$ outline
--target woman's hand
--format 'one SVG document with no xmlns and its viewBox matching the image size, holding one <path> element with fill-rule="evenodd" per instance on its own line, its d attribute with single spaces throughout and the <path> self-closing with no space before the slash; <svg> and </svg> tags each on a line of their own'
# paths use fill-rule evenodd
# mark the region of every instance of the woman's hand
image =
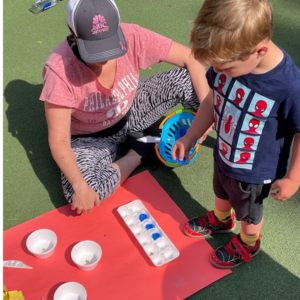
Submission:
<svg viewBox="0 0 300 300">
<path fill-rule="evenodd" d="M 98 195 L 85 181 L 80 184 L 75 186 L 73 186 L 74 193 L 72 199 L 71 209 L 76 211 L 79 214 L 84 213 L 91 213 L 94 207 L 96 206 L 98 207 L 100 203 L 100 200 Z"/>
</svg>

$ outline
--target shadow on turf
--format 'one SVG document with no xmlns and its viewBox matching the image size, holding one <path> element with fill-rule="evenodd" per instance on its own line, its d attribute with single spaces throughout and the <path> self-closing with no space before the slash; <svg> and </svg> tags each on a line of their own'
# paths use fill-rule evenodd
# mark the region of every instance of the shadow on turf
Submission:
<svg viewBox="0 0 300 300">
<path fill-rule="evenodd" d="M 166 265 L 165 276 L 165 283 L 162 283 L 162 299 L 169 300 L 177 299 L 196 300 L 204 299 L 209 300 L 223 300 L 227 299 L 238 300 L 270 300 L 280 300 L 284 299 L 286 300 L 299 299 L 300 287 L 300 279 L 291 273 L 285 268 L 279 264 L 262 250 L 251 262 L 242 264 L 235 269 L 233 269 L 231 274 L 227 275 L 216 282 L 211 284 L 187 298 L 185 298 L 181 291 L 182 287 L 190 283 L 185 281 L 184 274 L 178 274 L 174 269 L 175 264 L 170 263 Z M 171 290 L 167 289 L 168 283 L 168 278 L 177 278 L 178 284 Z M 222 241 L 224 235 L 219 234 L 214 236 L 214 244 L 218 239 L 218 246 L 222 245 L 220 237 Z M 188 247 L 180 250 L 180 256 L 187 252 L 190 252 Z M 199 281 L 202 277 L 205 282 L 205 270 L 199 269 L 201 275 Z M 227 241 L 234 235 L 229 234 L 223 239 Z M 197 256 L 190 259 L 197 259 Z"/>
<path fill-rule="evenodd" d="M 4 93 L 5 99 L 8 104 L 8 108 L 5 113 L 8 121 L 8 130 L 14 138 L 16 138 L 25 149 L 28 159 L 36 175 L 48 192 L 49 196 L 55 207 L 59 207 L 67 203 L 62 193 L 59 168 L 57 166 L 52 157 L 48 146 L 47 135 L 47 126 L 46 122 L 43 102 L 38 100 L 40 96 L 42 88 L 42 84 L 34 85 L 22 80 L 14 80 L 9 83 L 5 89 Z"/>
</svg>

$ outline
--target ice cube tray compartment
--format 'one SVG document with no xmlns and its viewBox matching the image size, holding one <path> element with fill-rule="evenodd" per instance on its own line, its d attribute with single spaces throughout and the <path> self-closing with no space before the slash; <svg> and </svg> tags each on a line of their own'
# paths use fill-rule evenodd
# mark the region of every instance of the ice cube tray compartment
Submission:
<svg viewBox="0 0 300 300">
<path fill-rule="evenodd" d="M 121 206 L 117 210 L 124 221 L 144 250 L 148 256 L 155 266 L 160 266 L 172 260 L 173 260 L 179 256 L 179 251 L 174 245 L 168 237 L 159 226 L 155 220 L 140 200 L 136 200 Z"/>
</svg>

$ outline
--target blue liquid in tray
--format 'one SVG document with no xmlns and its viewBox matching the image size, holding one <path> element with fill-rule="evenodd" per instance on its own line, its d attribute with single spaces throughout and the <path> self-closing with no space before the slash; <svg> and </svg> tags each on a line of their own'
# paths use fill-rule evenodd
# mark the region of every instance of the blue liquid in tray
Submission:
<svg viewBox="0 0 300 300">
<path fill-rule="evenodd" d="M 139 219 L 141 222 L 148 218 L 148 216 L 146 214 L 142 213 L 139 215 Z"/>
<path fill-rule="evenodd" d="M 159 238 L 160 237 L 162 236 L 158 233 L 153 233 L 152 236 L 153 240 L 155 240 Z"/>
<path fill-rule="evenodd" d="M 154 228 L 154 225 L 152 224 L 146 224 L 145 227 L 147 230 Z"/>
</svg>

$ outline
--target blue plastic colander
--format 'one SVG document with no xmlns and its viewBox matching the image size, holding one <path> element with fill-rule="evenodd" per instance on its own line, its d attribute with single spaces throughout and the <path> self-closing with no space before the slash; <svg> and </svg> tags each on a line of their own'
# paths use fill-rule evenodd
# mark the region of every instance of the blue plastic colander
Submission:
<svg viewBox="0 0 300 300">
<path fill-rule="evenodd" d="M 170 167 L 175 167 L 192 163 L 195 159 L 197 155 L 199 147 L 198 141 L 195 145 L 189 152 L 189 158 L 182 161 L 175 161 L 172 156 L 172 149 L 176 141 L 177 140 L 186 134 L 187 131 L 195 117 L 196 113 L 189 109 L 182 109 L 176 111 L 172 113 L 163 120 L 159 127 L 161 130 L 161 138 L 159 143 L 155 145 L 156 152 L 160 160 L 166 165 Z"/>
</svg>

